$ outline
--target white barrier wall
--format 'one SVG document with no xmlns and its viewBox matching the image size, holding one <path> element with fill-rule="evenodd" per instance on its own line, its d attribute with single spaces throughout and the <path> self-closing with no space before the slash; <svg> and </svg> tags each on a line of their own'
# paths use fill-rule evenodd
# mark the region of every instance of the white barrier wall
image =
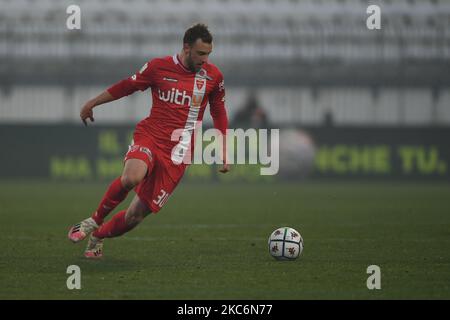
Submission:
<svg viewBox="0 0 450 320">
<path fill-rule="evenodd" d="M 450 125 L 450 89 L 443 89 L 434 97 L 430 88 L 407 88 L 403 89 L 383 88 L 376 93 L 369 89 L 344 87 L 340 88 L 324 88 L 315 90 L 307 87 L 289 88 L 267 87 L 256 90 L 259 103 L 267 112 L 270 122 L 274 124 L 299 124 L 312 125 L 322 123 L 326 112 L 331 112 L 335 125 L 430 125 L 435 124 Z M 0 90 L 0 123 L 56 123 L 79 122 L 79 110 L 86 101 L 103 91 L 106 87 L 78 87 L 68 88 L 54 86 L 50 87 L 24 86 Z M 148 115 L 151 104 L 151 92 L 139 92 L 109 104 L 101 106 L 94 111 L 97 123 L 134 123 Z M 246 88 L 227 88 L 227 107 L 230 121 L 239 109 L 243 108 L 250 90 Z M 208 123 L 212 123 L 208 111 L 204 119 Z"/>
</svg>

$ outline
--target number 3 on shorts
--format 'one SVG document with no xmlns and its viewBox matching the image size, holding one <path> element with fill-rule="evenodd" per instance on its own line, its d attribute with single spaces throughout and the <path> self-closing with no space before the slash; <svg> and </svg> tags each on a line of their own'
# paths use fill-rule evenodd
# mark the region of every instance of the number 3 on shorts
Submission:
<svg viewBox="0 0 450 320">
<path fill-rule="evenodd" d="M 167 201 L 170 195 L 170 194 L 165 191 L 166 190 L 161 189 L 160 193 L 155 200 L 152 201 L 161 208 L 163 207 L 163 206 Z"/>
</svg>

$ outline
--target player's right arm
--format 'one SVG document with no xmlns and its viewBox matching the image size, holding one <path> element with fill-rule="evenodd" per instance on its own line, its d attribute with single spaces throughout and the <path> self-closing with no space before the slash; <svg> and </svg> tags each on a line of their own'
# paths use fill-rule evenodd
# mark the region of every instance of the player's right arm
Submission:
<svg viewBox="0 0 450 320">
<path fill-rule="evenodd" d="M 153 72 L 150 71 L 154 69 L 155 62 L 157 61 L 153 60 L 144 65 L 136 74 L 113 85 L 96 97 L 88 101 L 82 108 L 80 112 L 80 116 L 84 124 L 87 125 L 87 118 L 94 122 L 93 110 L 96 106 L 116 100 L 133 93 L 138 90 L 144 91 L 153 84 Z"/>
<path fill-rule="evenodd" d="M 117 100 L 107 91 L 105 91 L 101 93 L 101 94 L 94 98 L 88 101 L 82 108 L 80 112 L 80 117 L 85 125 L 87 126 L 87 119 L 89 119 L 93 122 L 94 122 L 93 111 L 94 108 L 99 105 L 112 101 Z"/>
</svg>

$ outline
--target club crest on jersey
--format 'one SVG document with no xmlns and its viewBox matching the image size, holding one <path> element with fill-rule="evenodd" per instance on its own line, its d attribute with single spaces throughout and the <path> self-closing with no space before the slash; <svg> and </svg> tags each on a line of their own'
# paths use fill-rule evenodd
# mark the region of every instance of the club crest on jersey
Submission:
<svg viewBox="0 0 450 320">
<path fill-rule="evenodd" d="M 201 91 L 204 86 L 206 82 L 206 80 L 204 79 L 196 79 L 196 85 L 198 90 Z"/>
</svg>

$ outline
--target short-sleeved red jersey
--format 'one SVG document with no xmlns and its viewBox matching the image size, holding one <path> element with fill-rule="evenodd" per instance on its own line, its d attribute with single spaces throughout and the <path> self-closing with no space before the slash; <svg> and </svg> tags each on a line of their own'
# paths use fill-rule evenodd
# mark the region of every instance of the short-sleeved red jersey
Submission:
<svg viewBox="0 0 450 320">
<path fill-rule="evenodd" d="M 208 101 L 215 128 L 225 134 L 228 125 L 228 121 L 225 106 L 225 92 L 223 75 L 217 67 L 210 63 L 205 63 L 200 71 L 196 72 L 190 71 L 182 64 L 177 55 L 151 59 L 134 75 L 108 88 L 108 92 L 117 99 L 139 90 L 143 91 L 151 87 L 152 94 L 152 108 L 149 116 L 137 124 L 136 129 L 150 137 L 166 160 L 170 160 L 176 164 L 177 156 L 174 151 L 184 153 L 186 145 L 182 145 L 181 149 L 177 151 L 179 141 L 172 141 L 171 137 L 175 130 L 182 130 L 184 137 L 189 136 L 189 145 L 192 140 L 195 121 L 202 121 Z"/>
</svg>

